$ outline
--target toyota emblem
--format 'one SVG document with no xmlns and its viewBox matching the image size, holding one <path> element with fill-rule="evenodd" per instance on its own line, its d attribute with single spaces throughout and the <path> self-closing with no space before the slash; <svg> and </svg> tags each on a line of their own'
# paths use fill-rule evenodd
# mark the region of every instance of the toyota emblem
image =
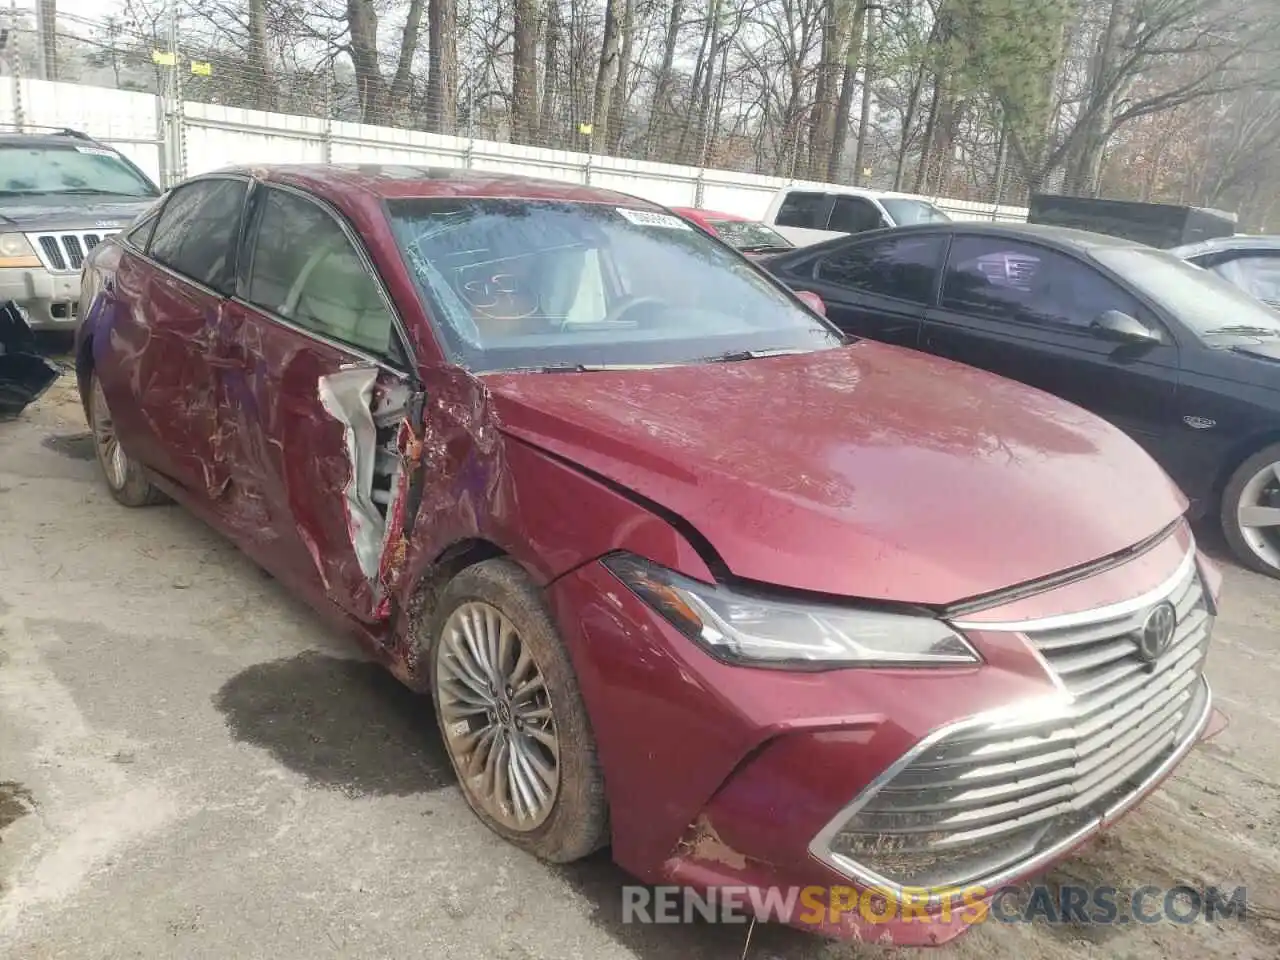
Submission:
<svg viewBox="0 0 1280 960">
<path fill-rule="evenodd" d="M 1170 602 L 1164 601 L 1152 608 L 1147 615 L 1140 629 L 1135 636 L 1138 658 L 1148 665 L 1148 670 L 1154 670 L 1156 661 L 1166 652 L 1172 643 L 1176 627 L 1176 610 Z"/>
</svg>

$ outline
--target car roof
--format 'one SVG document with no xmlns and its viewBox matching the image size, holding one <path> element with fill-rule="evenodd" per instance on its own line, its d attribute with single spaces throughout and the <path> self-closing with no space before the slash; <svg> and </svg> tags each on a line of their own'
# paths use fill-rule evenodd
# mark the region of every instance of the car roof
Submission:
<svg viewBox="0 0 1280 960">
<path fill-rule="evenodd" d="M 458 168 L 386 164 L 332 164 L 314 163 L 230 167 L 215 172 L 222 174 L 244 174 L 260 180 L 293 186 L 324 197 L 356 190 L 381 199 L 428 198 L 436 197 L 553 200 L 606 204 L 661 211 L 661 207 L 649 201 L 619 192 L 554 180 Z"/>
<path fill-rule="evenodd" d="M 796 192 L 858 196 L 876 199 L 904 199 L 915 200 L 936 207 L 936 203 L 926 197 L 908 193 L 842 185 L 811 185 L 793 184 L 781 188 L 781 192 L 786 193 Z"/>
<path fill-rule="evenodd" d="M 1063 247 L 1071 247 L 1084 251 L 1101 248 L 1148 248 L 1146 244 L 1124 238 L 1059 226 L 1018 222 L 996 222 L 955 220 L 951 221 L 908 225 L 852 235 L 861 238 L 891 234 L 898 235 L 913 233 L 959 233 L 1013 239 L 1033 240 Z"/>
<path fill-rule="evenodd" d="M 699 219 L 744 222 L 750 222 L 750 218 L 735 214 L 719 211 L 688 207 L 669 207 L 671 211 L 684 216 Z"/>
<path fill-rule="evenodd" d="M 1261 251 L 1280 250 L 1280 236 L 1265 236 L 1235 235 L 1237 236 L 1215 238 L 1173 248 L 1170 252 L 1182 258 L 1188 258 L 1204 254 L 1217 252 L 1257 250 Z"/>
<path fill-rule="evenodd" d="M 0 146 L 38 146 L 71 147 L 77 144 L 91 144 L 95 146 L 108 146 L 99 143 L 86 135 L 70 130 L 60 131 L 27 133 L 10 131 L 0 132 Z"/>
</svg>

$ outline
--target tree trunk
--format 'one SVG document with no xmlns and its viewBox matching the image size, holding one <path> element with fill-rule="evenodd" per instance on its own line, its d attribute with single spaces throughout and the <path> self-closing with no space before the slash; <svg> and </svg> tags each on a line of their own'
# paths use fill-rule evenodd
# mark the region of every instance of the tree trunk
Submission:
<svg viewBox="0 0 1280 960">
<path fill-rule="evenodd" d="M 385 82 L 380 70 L 377 53 L 377 39 L 378 21 L 373 0 L 347 0 L 347 17 L 350 36 L 349 53 L 352 61 L 362 123 L 381 124 L 385 119 L 386 97 Z"/>
<path fill-rule="evenodd" d="M 676 157 L 685 157 L 690 130 L 694 124 L 694 106 L 698 100 L 698 93 L 703 87 L 703 74 L 710 69 L 709 59 L 717 53 L 711 48 L 713 23 L 717 21 L 709 8 L 707 16 L 703 23 L 703 39 L 698 47 L 698 59 L 694 64 L 694 82 L 689 84 L 689 109 L 685 110 L 685 121 L 680 128 L 680 141 L 676 146 Z M 718 0 L 709 0 L 714 7 Z"/>
<path fill-rule="evenodd" d="M 673 67 L 679 28 L 683 10 L 683 0 L 672 0 L 667 25 L 662 54 L 662 61 L 655 79 L 655 89 L 651 106 L 645 140 L 645 159 L 652 159 L 659 154 L 660 144 L 668 129 L 666 122 L 671 114 L 670 98 L 673 81 Z"/>
<path fill-rule="evenodd" d="M 871 124 L 871 108 L 874 97 L 872 88 L 875 81 L 872 68 L 876 49 L 877 12 L 873 12 L 868 16 L 866 26 L 866 54 L 863 67 L 863 86 L 858 135 L 855 152 L 854 175 L 854 183 L 859 185 L 863 182 Z"/>
<path fill-rule="evenodd" d="M 427 92 L 428 129 L 436 133 L 452 135 L 456 127 L 458 73 L 456 40 L 457 34 L 457 21 L 456 0 L 428 0 L 428 26 L 430 59 L 428 71 Z"/>
<path fill-rule="evenodd" d="M 634 0 L 623 0 L 622 21 L 619 28 L 622 40 L 617 79 L 612 97 L 608 126 L 608 152 L 615 156 L 620 155 L 624 132 L 628 93 L 628 86 L 633 47 L 634 25 Z"/>
<path fill-rule="evenodd" d="M 923 136 L 920 158 L 913 184 L 913 192 L 919 194 L 929 189 L 927 179 L 932 167 L 933 143 L 938 122 L 943 93 L 941 77 L 935 74 L 934 81 L 934 89 L 930 109 Z"/>
<path fill-rule="evenodd" d="M 275 108 L 275 92 L 272 80 L 268 51 L 268 43 L 266 19 L 266 0 L 249 0 L 249 56 L 253 77 L 256 108 L 263 110 L 271 110 Z"/>
<path fill-rule="evenodd" d="M 1109 18 L 1091 64 L 1088 92 L 1084 105 L 1086 114 L 1071 134 L 1074 142 L 1067 154 L 1063 193 L 1080 196 L 1096 196 L 1103 155 L 1109 140 L 1115 113 L 1115 103 L 1122 92 L 1116 85 L 1115 64 L 1120 54 L 1122 26 L 1126 13 L 1124 0 L 1111 0 Z"/>
<path fill-rule="evenodd" d="M 837 76 L 840 69 L 839 58 L 843 43 L 842 30 L 848 0 L 825 0 L 822 10 L 821 46 L 809 134 L 808 179 L 823 180 L 828 165 L 835 125 L 835 116 L 838 104 Z"/>
<path fill-rule="evenodd" d="M 389 96 L 389 108 L 394 111 L 402 111 L 406 109 L 411 91 L 412 69 L 414 57 L 418 46 L 424 0 L 410 0 L 404 29 L 402 34 L 396 71 L 391 84 Z"/>
<path fill-rule="evenodd" d="M 925 67 L 922 63 L 916 72 L 903 117 L 899 151 L 896 165 L 893 189 L 897 191 L 902 191 L 905 172 L 905 165 L 910 143 L 911 130 L 919 105 L 920 98 L 924 85 Z"/>
<path fill-rule="evenodd" d="M 846 39 L 843 74 L 841 79 L 838 105 L 835 115 L 835 120 L 827 165 L 826 181 L 833 182 L 838 180 L 839 170 L 849 133 L 849 124 L 854 88 L 862 54 L 864 26 L 868 13 L 865 0 L 858 0 L 850 30 Z"/>
<path fill-rule="evenodd" d="M 608 123 L 612 98 L 619 73 L 621 54 L 621 37 L 620 28 L 622 16 L 618 7 L 627 0 L 607 0 L 604 32 L 593 100 L 591 141 L 593 145 L 608 145 Z"/>
<path fill-rule="evenodd" d="M 712 118 L 710 113 L 715 72 L 715 65 L 721 42 L 721 35 L 723 0 L 711 0 L 709 12 L 712 22 L 711 38 L 702 83 L 697 131 L 698 135 L 696 144 L 684 161 L 696 165 L 704 165 L 704 159 L 709 142 Z"/>
<path fill-rule="evenodd" d="M 537 97 L 537 55 L 538 21 L 537 0 L 515 0 L 513 35 L 513 67 L 511 128 L 513 142 L 532 144 L 539 116 Z"/>
<path fill-rule="evenodd" d="M 559 0 L 547 0 L 547 13 L 544 42 L 545 48 L 543 90 L 540 114 L 539 129 L 540 139 L 543 144 L 550 144 L 556 113 L 559 61 L 560 25 Z"/>
</svg>

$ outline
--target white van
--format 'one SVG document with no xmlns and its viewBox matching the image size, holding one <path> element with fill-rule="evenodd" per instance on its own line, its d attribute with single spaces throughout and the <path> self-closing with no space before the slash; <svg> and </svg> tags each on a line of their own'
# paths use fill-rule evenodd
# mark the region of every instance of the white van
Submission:
<svg viewBox="0 0 1280 960">
<path fill-rule="evenodd" d="M 928 222 L 950 221 L 950 217 L 928 201 L 913 195 L 838 187 L 816 188 L 806 187 L 786 187 L 778 190 L 762 220 L 784 237 L 799 246 L 808 246 L 838 236 L 889 227 Z"/>
</svg>

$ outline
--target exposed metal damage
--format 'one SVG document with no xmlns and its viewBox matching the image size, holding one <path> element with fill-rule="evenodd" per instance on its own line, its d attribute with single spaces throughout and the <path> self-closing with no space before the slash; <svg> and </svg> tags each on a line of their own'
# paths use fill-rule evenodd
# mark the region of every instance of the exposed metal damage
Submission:
<svg viewBox="0 0 1280 960">
<path fill-rule="evenodd" d="M 352 366 L 319 378 L 318 393 L 323 409 L 344 426 L 345 451 L 351 468 L 342 495 L 347 528 L 359 568 L 374 588 L 375 616 L 381 619 L 389 615 L 390 599 L 399 584 L 407 553 L 406 521 L 411 519 L 410 502 L 414 476 L 421 462 L 422 444 L 415 421 L 420 421 L 420 413 L 414 414 L 415 396 L 408 384 L 373 365 Z"/>
</svg>

